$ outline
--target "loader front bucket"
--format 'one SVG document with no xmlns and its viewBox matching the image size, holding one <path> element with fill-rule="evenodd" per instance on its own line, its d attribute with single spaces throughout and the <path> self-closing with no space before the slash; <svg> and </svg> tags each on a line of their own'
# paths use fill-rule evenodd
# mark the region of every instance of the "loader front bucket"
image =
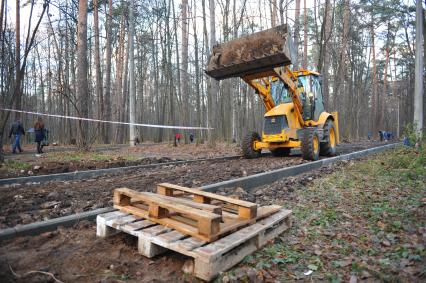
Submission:
<svg viewBox="0 0 426 283">
<path fill-rule="evenodd" d="M 295 60 L 293 42 L 287 25 L 282 25 L 239 38 L 214 46 L 205 73 L 218 80 L 234 77 L 240 77 L 251 74 L 270 70 L 276 67 L 290 65 Z"/>
</svg>

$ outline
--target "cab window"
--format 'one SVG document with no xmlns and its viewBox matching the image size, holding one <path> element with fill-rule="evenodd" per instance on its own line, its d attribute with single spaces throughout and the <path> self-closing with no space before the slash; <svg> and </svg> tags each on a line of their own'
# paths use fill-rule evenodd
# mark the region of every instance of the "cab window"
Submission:
<svg viewBox="0 0 426 283">
<path fill-rule="evenodd" d="M 270 92 L 273 99 L 276 105 L 278 105 L 284 103 L 292 102 L 291 98 L 290 93 L 284 83 L 279 80 L 273 80 L 271 83 L 271 87 Z"/>
</svg>

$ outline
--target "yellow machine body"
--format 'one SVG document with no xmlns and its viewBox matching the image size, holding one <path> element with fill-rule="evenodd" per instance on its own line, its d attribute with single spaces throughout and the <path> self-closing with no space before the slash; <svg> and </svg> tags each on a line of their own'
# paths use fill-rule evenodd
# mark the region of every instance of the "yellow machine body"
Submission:
<svg viewBox="0 0 426 283">
<path fill-rule="evenodd" d="M 242 78 L 253 87 L 262 99 L 267 111 L 263 117 L 269 118 L 272 124 L 274 121 L 274 117 L 278 117 L 282 116 L 286 117 L 287 123 L 287 127 L 282 129 L 280 133 L 268 134 L 262 131 L 261 141 L 254 141 L 253 150 L 284 148 L 297 148 L 301 146 L 301 142 L 298 137 L 298 130 L 307 127 L 323 128 L 327 120 L 333 120 L 335 127 L 334 131 L 333 145 L 339 144 L 338 117 L 337 112 L 329 113 L 323 110 L 317 119 L 304 120 L 300 113 L 302 113 L 302 103 L 299 96 L 304 91 L 303 87 L 295 88 L 292 92 L 291 87 L 291 80 L 296 81 L 298 77 L 307 76 L 319 76 L 318 73 L 306 70 L 294 71 L 286 70 L 281 72 L 281 79 L 279 75 L 280 71 L 276 69 L 274 74 L 270 72 L 261 73 L 254 76 Z M 292 101 L 275 105 L 274 101 L 271 94 L 271 84 L 279 79 L 290 85 L 289 90 L 292 94 Z M 295 109 L 295 103 L 299 105 L 299 110 Z"/>
<path fill-rule="evenodd" d="M 325 111 L 321 90 L 321 78 L 319 73 L 303 69 L 294 71 L 289 68 L 295 60 L 297 53 L 293 45 L 290 30 L 285 24 L 273 28 L 248 35 L 225 42 L 214 47 L 207 66 L 206 74 L 217 80 L 235 77 L 239 77 L 254 89 L 261 99 L 265 107 L 264 124 L 262 135 L 256 132 L 248 132 L 242 141 L 242 148 L 243 156 L 247 158 L 256 158 L 261 156 L 262 149 L 269 149 L 274 156 L 289 156 L 291 148 L 296 148 L 300 147 L 303 158 L 307 160 L 317 160 L 320 156 L 332 156 L 336 154 L 336 146 L 339 142 L 338 117 L 337 112 L 329 113 Z"/>
</svg>

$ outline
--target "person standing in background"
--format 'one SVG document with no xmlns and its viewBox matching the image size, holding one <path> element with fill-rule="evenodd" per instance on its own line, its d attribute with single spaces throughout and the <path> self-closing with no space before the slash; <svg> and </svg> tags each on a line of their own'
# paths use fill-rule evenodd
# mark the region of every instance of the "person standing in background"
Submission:
<svg viewBox="0 0 426 283">
<path fill-rule="evenodd" d="M 13 138 L 12 149 L 13 154 L 17 154 L 16 150 L 17 148 L 21 154 L 23 151 L 21 147 L 21 136 L 24 135 L 25 135 L 25 131 L 21 122 L 19 118 L 16 118 L 15 122 L 12 125 L 9 134 L 9 138 L 11 138 L 13 134 Z"/>
<path fill-rule="evenodd" d="M 44 124 L 41 117 L 38 117 L 38 118 L 34 125 L 35 136 L 35 140 L 37 144 L 37 153 L 39 154 L 43 153 L 42 148 L 43 150 L 43 146 L 42 142 L 45 138 L 45 131 Z"/>
</svg>

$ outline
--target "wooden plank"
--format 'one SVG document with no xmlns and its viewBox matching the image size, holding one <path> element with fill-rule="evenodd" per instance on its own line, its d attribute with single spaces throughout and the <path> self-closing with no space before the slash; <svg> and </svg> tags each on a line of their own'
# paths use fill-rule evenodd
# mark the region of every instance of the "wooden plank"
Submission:
<svg viewBox="0 0 426 283">
<path fill-rule="evenodd" d="M 104 221 L 111 219 L 115 219 L 113 218 L 124 216 L 129 214 L 118 210 L 115 211 L 114 211 L 102 214 L 97 215 L 97 219 L 102 219 Z"/>
<path fill-rule="evenodd" d="M 250 208 L 244 207 L 239 207 L 238 210 L 238 215 L 240 218 L 247 219 L 251 219 L 256 218 L 257 212 L 257 206 L 253 206 L 255 207 L 248 207 Z"/>
<path fill-rule="evenodd" d="M 158 240 L 163 242 L 168 245 L 169 244 L 172 242 L 175 242 L 188 236 L 179 232 L 175 230 L 173 230 L 173 231 L 159 235 L 157 238 Z"/>
<path fill-rule="evenodd" d="M 166 209 L 181 213 L 193 219 L 198 220 L 202 220 L 207 218 L 212 219 L 221 219 L 221 216 L 210 212 L 173 202 L 173 198 L 167 200 L 161 197 L 157 197 L 155 194 L 148 194 L 141 192 L 134 191 L 126 188 L 115 189 L 114 192 L 116 194 L 122 194 L 126 195 L 132 199 L 134 199 L 138 201 L 142 201 L 148 203 L 152 203 Z M 120 203 L 114 202 L 114 205 L 123 206 L 129 206 L 127 205 L 120 205 Z"/>
<path fill-rule="evenodd" d="M 191 226 L 196 227 L 198 226 L 198 222 L 194 220 L 190 219 L 187 218 L 179 215 L 171 215 L 170 218 L 175 220 L 186 224 Z"/>
<path fill-rule="evenodd" d="M 169 212 L 166 208 L 162 207 L 161 206 L 154 203 L 149 203 L 149 205 L 148 212 L 150 217 L 157 218 L 165 218 L 169 216 Z"/>
<path fill-rule="evenodd" d="M 119 228 L 122 230 L 122 231 L 133 234 L 133 232 L 142 229 L 152 226 L 157 225 L 157 224 L 151 221 L 147 220 L 141 220 L 143 221 L 138 221 L 126 224 Z"/>
<path fill-rule="evenodd" d="M 109 227 L 106 223 L 108 221 L 112 219 L 114 219 L 118 217 L 124 217 L 129 215 L 130 214 L 119 211 L 114 211 L 108 213 L 97 215 L 96 221 L 97 225 L 96 234 L 99 237 L 108 237 L 116 234 L 120 232 L 113 228 Z"/>
<path fill-rule="evenodd" d="M 221 223 L 220 231 L 222 235 L 233 231 L 243 226 L 246 226 L 250 224 L 254 224 L 255 222 L 253 221 L 257 221 L 263 218 L 270 216 L 270 215 L 275 213 L 281 209 L 283 207 L 276 205 L 271 205 L 269 206 L 259 207 L 258 210 L 258 214 L 256 218 L 254 219 L 246 219 L 242 220 L 240 219 L 237 221 L 229 221 L 229 223 Z"/>
<path fill-rule="evenodd" d="M 193 256 L 195 254 L 189 253 L 192 251 L 197 248 L 202 246 L 208 242 L 201 240 L 194 237 L 190 237 L 170 244 L 169 248 L 175 251 L 180 252 L 187 255 Z"/>
<path fill-rule="evenodd" d="M 173 230 L 169 228 L 161 225 L 157 225 L 149 228 L 144 229 L 139 231 L 139 235 L 143 235 L 146 237 L 150 237 L 157 236 L 161 234 L 169 232 Z"/>
<path fill-rule="evenodd" d="M 147 192 L 146 194 L 153 195 L 157 197 L 185 205 L 195 208 L 212 212 L 213 213 L 218 214 L 220 215 L 222 211 L 221 207 L 217 205 L 213 205 L 195 202 L 188 199 L 183 198 L 179 197 L 171 197 L 167 195 L 158 194 L 150 193 Z"/>
<path fill-rule="evenodd" d="M 249 207 L 258 206 L 254 203 L 245 201 L 232 198 L 204 191 L 200 189 L 196 189 L 184 187 L 181 186 L 168 183 L 162 183 L 157 186 L 158 187 L 163 187 L 175 190 L 186 192 L 192 194 L 206 197 L 212 199 L 219 200 L 223 202 L 227 202 L 233 204 L 244 207 Z"/>
<path fill-rule="evenodd" d="M 113 203 L 118 205 L 125 206 L 130 204 L 130 197 L 121 193 L 124 190 L 129 190 L 126 188 L 118 188 L 120 189 L 115 189 L 113 195 Z"/>
<path fill-rule="evenodd" d="M 130 223 L 141 219 L 133 215 L 128 215 L 126 216 L 119 217 L 112 219 L 106 221 L 106 225 L 111 226 L 109 227 L 117 228 L 122 225 Z"/>
<path fill-rule="evenodd" d="M 218 238 L 218 235 L 206 235 L 202 233 L 199 229 L 181 222 L 175 220 L 170 218 L 154 218 L 149 216 L 148 212 L 138 208 L 131 206 L 125 206 L 121 207 L 114 204 L 114 207 L 128 213 L 130 213 L 168 227 L 171 227 L 185 234 L 193 236 L 205 241 L 212 241 Z"/>
</svg>

